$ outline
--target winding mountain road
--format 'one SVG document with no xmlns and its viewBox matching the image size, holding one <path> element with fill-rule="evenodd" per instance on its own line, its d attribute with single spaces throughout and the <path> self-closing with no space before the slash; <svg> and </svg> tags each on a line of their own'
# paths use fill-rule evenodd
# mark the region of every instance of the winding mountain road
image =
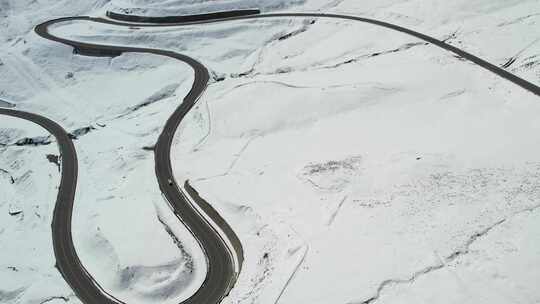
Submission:
<svg viewBox="0 0 540 304">
<path fill-rule="evenodd" d="M 60 125 L 49 119 L 37 114 L 11 109 L 0 108 L 0 115 L 12 116 L 30 121 L 39 125 L 52 134 L 56 139 L 60 151 L 61 167 L 61 176 L 51 227 L 56 237 L 53 237 L 53 246 L 56 258 L 61 256 L 70 261 L 74 264 L 81 265 L 72 242 L 71 229 L 71 219 L 76 189 L 78 172 L 78 163 L 76 151 L 71 138 L 68 133 Z M 78 270 L 68 267 L 64 267 L 64 263 L 57 263 L 57 267 L 65 277 L 73 278 L 78 285 L 89 284 L 93 284 L 91 277 L 86 276 L 80 277 L 72 275 Z M 84 297 L 89 298 L 85 290 L 81 290 Z"/>
<path fill-rule="evenodd" d="M 161 191 L 173 208 L 175 214 L 186 226 L 200 243 L 207 257 L 208 265 L 207 275 L 203 284 L 194 294 L 182 303 L 203 304 L 217 304 L 226 296 L 236 281 L 243 262 L 243 250 L 240 242 L 230 227 L 209 204 L 203 201 L 193 188 L 186 182 L 183 189 L 176 183 L 171 166 L 170 153 L 173 137 L 180 122 L 204 92 L 209 80 L 208 70 L 198 61 L 192 58 L 172 51 L 144 48 L 96 44 L 74 41 L 52 35 L 48 30 L 51 25 L 69 21 L 84 21 L 101 23 L 119 26 L 172 26 L 264 18 L 329 18 L 369 23 L 410 35 L 447 50 L 488 70 L 540 97 L 539 87 L 499 67 L 471 54 L 437 39 L 415 31 L 382 21 L 359 17 L 336 14 L 310 13 L 285 13 L 256 15 L 254 11 L 244 12 L 232 11 L 218 16 L 210 14 L 203 20 L 175 17 L 165 19 L 130 16 L 119 22 L 111 19 L 88 17 L 70 17 L 51 20 L 36 26 L 35 32 L 44 38 L 71 46 L 80 54 L 94 56 L 116 56 L 127 52 L 146 53 L 167 56 L 187 63 L 194 71 L 195 76 L 193 86 L 178 107 L 167 121 L 155 147 L 155 171 Z M 53 243 L 58 269 L 83 303 L 122 303 L 121 301 L 106 293 L 93 279 L 78 259 L 71 236 L 71 219 L 77 179 L 77 161 L 75 149 L 67 133 L 58 124 L 38 115 L 6 109 L 0 109 L 0 114 L 18 117 L 38 123 L 54 135 L 57 139 L 62 154 L 62 176 L 52 223 Z M 117 14 L 116 19 L 123 18 Z M 116 17 L 109 14 L 110 18 Z"/>
</svg>

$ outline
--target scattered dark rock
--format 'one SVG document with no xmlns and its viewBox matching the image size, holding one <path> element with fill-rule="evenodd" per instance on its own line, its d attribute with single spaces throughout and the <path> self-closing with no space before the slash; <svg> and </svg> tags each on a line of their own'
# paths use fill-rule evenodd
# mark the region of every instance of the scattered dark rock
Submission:
<svg viewBox="0 0 540 304">
<path fill-rule="evenodd" d="M 68 302 L 69 300 L 69 298 L 64 296 L 51 296 L 53 297 L 49 297 L 41 301 L 39 304 L 42 304 L 56 300 L 63 300 L 64 302 Z"/>
<path fill-rule="evenodd" d="M 59 173 L 60 171 L 60 167 L 59 156 L 57 155 L 51 154 L 47 154 L 46 157 L 48 161 L 56 165 L 58 169 Z"/>
<path fill-rule="evenodd" d="M 92 126 L 86 126 L 88 127 L 83 127 L 75 130 L 68 134 L 71 139 L 75 139 L 75 140 L 82 136 L 87 134 L 93 130 L 95 130 L 96 129 Z"/>
<path fill-rule="evenodd" d="M 16 209 L 8 211 L 9 215 L 11 216 L 15 216 L 23 213 L 23 211 L 19 209 Z"/>
<path fill-rule="evenodd" d="M 290 38 L 301 33 L 306 31 L 308 29 L 306 27 L 290 32 L 279 37 L 278 36 L 278 41 L 282 41 Z"/>
<path fill-rule="evenodd" d="M 516 60 L 518 58 L 512 57 L 506 62 L 506 63 L 501 66 L 503 68 L 507 68 L 511 66 Z"/>
<path fill-rule="evenodd" d="M 445 43 L 446 43 L 457 38 L 459 33 L 459 30 L 457 30 L 452 33 L 448 35 L 446 35 L 448 36 L 441 41 Z"/>
<path fill-rule="evenodd" d="M 298 29 L 278 37 L 277 41 L 282 41 L 288 39 L 301 33 L 305 32 L 309 29 L 309 25 L 312 25 L 316 23 L 316 19 L 312 19 L 304 23 L 304 25 L 300 28 Z"/>
<path fill-rule="evenodd" d="M 362 160 L 361 156 L 352 156 L 345 159 L 339 160 L 333 160 L 322 163 L 310 163 L 302 169 L 298 176 L 301 179 L 309 183 L 314 187 L 319 190 L 337 192 L 341 191 L 350 183 L 352 176 L 356 175 L 360 172 Z"/>
<path fill-rule="evenodd" d="M 48 145 L 51 143 L 50 136 L 37 136 L 39 137 L 27 138 L 29 137 L 23 138 L 21 139 L 16 142 L 15 145 L 20 146 L 30 145 L 35 146 L 44 145 Z"/>
<path fill-rule="evenodd" d="M 540 61 L 539 57 L 540 55 L 535 55 L 524 58 L 522 61 L 523 62 L 519 67 L 519 68 L 524 69 L 531 69 L 539 65 L 540 65 Z"/>
<path fill-rule="evenodd" d="M 74 74 L 73 72 L 69 72 L 65 75 L 65 79 L 70 79 L 74 78 Z"/>
<path fill-rule="evenodd" d="M 343 170 L 344 169 L 353 171 L 358 169 L 361 159 L 362 158 L 358 156 L 353 156 L 355 157 L 350 157 L 346 159 L 338 161 L 332 160 L 325 163 L 310 164 L 304 168 L 305 174 L 309 175 L 325 173 L 330 172 L 335 172 L 339 170 Z"/>
<path fill-rule="evenodd" d="M 292 68 L 290 67 L 280 67 L 282 68 L 278 68 L 275 72 L 277 74 L 281 74 L 288 73 L 292 72 Z"/>
<path fill-rule="evenodd" d="M 211 77 L 214 82 L 220 82 L 226 79 L 225 75 L 224 74 L 218 75 L 215 71 L 211 71 Z"/>
<path fill-rule="evenodd" d="M 412 48 L 416 46 L 427 45 L 428 45 L 428 43 L 422 42 L 416 42 L 412 43 L 407 43 L 397 48 L 385 51 L 372 53 L 369 57 L 374 57 L 387 54 L 394 53 L 407 50 Z"/>
<path fill-rule="evenodd" d="M 15 179 L 14 178 L 7 170 L 3 169 L 0 168 L 0 173 L 2 173 L 8 176 L 9 176 L 10 182 L 12 184 L 16 183 L 15 182 Z"/>
<path fill-rule="evenodd" d="M 246 77 L 254 72 L 254 71 L 252 68 L 251 70 L 244 72 L 239 73 L 235 74 L 237 73 L 230 74 L 230 77 L 233 78 L 239 78 Z"/>
</svg>

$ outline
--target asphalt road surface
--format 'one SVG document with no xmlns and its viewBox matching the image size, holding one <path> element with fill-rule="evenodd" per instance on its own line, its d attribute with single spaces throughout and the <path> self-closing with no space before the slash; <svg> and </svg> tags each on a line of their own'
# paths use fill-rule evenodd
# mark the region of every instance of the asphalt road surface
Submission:
<svg viewBox="0 0 540 304">
<path fill-rule="evenodd" d="M 92 56 L 117 56 L 126 52 L 148 53 L 166 56 L 185 62 L 193 69 L 195 74 L 193 86 L 182 102 L 167 121 L 155 147 L 155 172 L 162 192 L 173 208 L 177 218 L 185 224 L 202 246 L 208 261 L 208 271 L 204 283 L 195 294 L 181 303 L 206 304 L 217 304 L 226 296 L 236 281 L 243 259 L 243 254 L 240 242 L 230 227 L 208 203 L 203 201 L 186 182 L 186 189 L 182 190 L 175 181 L 171 166 L 170 153 L 173 138 L 178 125 L 205 90 L 209 79 L 209 73 L 201 63 L 192 58 L 175 52 L 155 49 L 105 45 L 80 42 L 51 35 L 48 31 L 48 27 L 54 24 L 75 20 L 102 23 L 121 26 L 177 26 L 262 18 L 332 18 L 373 24 L 410 35 L 442 48 L 456 55 L 492 72 L 532 93 L 540 96 L 539 87 L 501 68 L 440 40 L 415 31 L 382 21 L 346 15 L 314 13 L 286 13 L 255 15 L 251 14 L 215 19 L 176 23 L 165 22 L 159 23 L 159 16 L 151 20 L 155 23 L 145 23 L 145 17 L 140 17 L 139 22 L 127 22 L 101 18 L 85 17 L 71 17 L 52 20 L 39 25 L 35 29 L 36 33 L 44 38 L 71 46 L 80 54 Z M 58 269 L 83 303 L 123 303 L 103 291 L 79 261 L 72 243 L 70 226 L 76 180 L 76 159 L 74 149 L 70 148 L 61 154 L 74 157 L 62 160 L 62 181 L 68 183 L 61 188 L 53 222 L 53 240 Z M 188 196 L 203 210 L 213 223 L 218 225 L 225 236 L 220 235 L 208 220 L 192 205 Z M 61 147 L 73 145 L 61 139 Z M 229 247 L 223 237 L 227 238 L 233 248 Z"/>
<path fill-rule="evenodd" d="M 44 38 L 72 46 L 78 54 L 94 56 L 117 56 L 121 54 L 130 52 L 155 54 L 170 57 L 186 63 L 194 70 L 194 84 L 180 105 L 168 119 L 159 137 L 154 149 L 155 159 L 155 171 L 161 191 L 172 207 L 176 216 L 190 231 L 200 243 L 207 258 L 208 264 L 207 274 L 201 287 L 191 296 L 181 303 L 190 304 L 219 303 L 228 293 L 236 281 L 243 261 L 243 251 L 239 240 L 230 227 L 209 204 L 203 201 L 187 183 L 185 193 L 176 182 L 171 168 L 170 153 L 173 138 L 177 128 L 183 118 L 193 106 L 205 90 L 209 79 L 209 72 L 201 63 L 190 57 L 170 51 L 142 48 L 110 46 L 76 42 L 51 35 L 48 31 L 48 27 L 56 23 L 72 20 L 92 20 L 87 17 L 75 17 L 51 20 L 36 26 L 35 32 Z M 59 271 L 83 303 L 124 303 L 104 291 L 83 266 L 77 257 L 70 234 L 66 234 L 65 230 L 53 229 L 52 233 L 55 246 L 55 255 Z M 63 217 L 56 218 L 64 227 L 71 224 L 71 212 Z M 187 196 L 191 194 L 190 198 L 204 211 L 207 217 L 203 216 L 191 202 Z M 211 219 L 226 236 L 221 235 L 207 219 Z M 69 248 L 69 250 L 56 250 L 56 245 L 60 248 Z M 231 249 L 226 243 L 233 244 Z"/>
<path fill-rule="evenodd" d="M 55 237 L 53 237 L 53 246 L 56 257 L 62 257 L 70 262 L 69 266 L 64 263 L 57 263 L 57 267 L 66 280 L 70 279 L 74 280 L 74 284 L 82 286 L 86 284 L 92 284 L 91 278 L 87 276 L 77 276 L 78 271 L 76 267 L 69 267 L 74 264 L 81 265 L 74 249 L 71 234 L 71 218 L 77 182 L 78 166 L 76 151 L 72 141 L 68 133 L 59 125 L 51 120 L 39 115 L 11 109 L 0 108 L 0 115 L 5 115 L 24 119 L 40 125 L 55 137 L 59 148 L 61 161 L 61 178 L 58 190 L 56 203 L 53 214 L 52 226 L 51 227 Z M 93 295 L 87 293 L 85 289 L 80 290 L 83 297 L 89 298 Z M 94 304 L 100 298 L 95 298 Z"/>
</svg>

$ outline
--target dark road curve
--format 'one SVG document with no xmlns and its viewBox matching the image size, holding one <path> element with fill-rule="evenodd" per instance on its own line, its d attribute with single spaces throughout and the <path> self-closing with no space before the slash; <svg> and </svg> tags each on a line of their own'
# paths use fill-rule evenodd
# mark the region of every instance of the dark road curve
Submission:
<svg viewBox="0 0 540 304">
<path fill-rule="evenodd" d="M 68 17 L 48 21 L 36 26 L 35 30 L 37 34 L 45 38 L 74 47 L 75 51 L 81 54 L 95 56 L 116 56 L 127 52 L 146 53 L 167 56 L 187 63 L 194 71 L 195 76 L 193 85 L 181 104 L 168 119 L 155 147 L 155 171 L 161 191 L 174 209 L 175 214 L 188 228 L 200 243 L 207 257 L 208 265 L 208 272 L 203 284 L 192 297 L 183 302 L 197 304 L 217 304 L 225 297 L 236 281 L 242 258 L 238 252 L 240 244 L 236 236 L 227 235 L 226 229 L 222 229 L 233 248 L 229 248 L 221 236 L 190 202 L 190 198 L 196 202 L 199 208 L 214 211 L 205 213 L 215 223 L 221 222 L 211 217 L 211 213 L 219 216 L 208 203 L 199 202 L 195 191 L 186 183 L 186 192 L 182 191 L 174 179 L 171 166 L 170 153 L 173 137 L 179 124 L 205 90 L 209 79 L 208 70 L 198 61 L 190 57 L 171 51 L 145 48 L 104 45 L 79 42 L 55 36 L 48 32 L 48 27 L 54 24 L 69 21 L 87 21 L 122 26 L 136 26 L 147 27 L 188 25 L 240 20 L 267 18 L 328 18 L 357 21 L 377 25 L 413 36 L 451 52 L 482 67 L 540 97 L 539 87 L 499 67 L 471 54 L 437 39 L 415 31 L 382 21 L 354 16 L 318 13 L 277 13 L 273 14 L 240 16 L 220 19 L 178 23 L 129 23 L 102 18 L 88 17 Z M 53 239 L 59 239 L 55 243 L 55 252 L 60 271 L 83 303 L 123 303 L 102 291 L 79 261 L 73 248 L 70 231 L 53 231 Z M 240 265 L 235 269 L 234 257 L 238 260 Z M 68 249 L 73 251 L 57 250 L 57 246 Z M 70 215 L 63 220 L 70 220 Z M 71 244 L 60 244 L 66 242 Z"/>
<path fill-rule="evenodd" d="M 176 182 L 171 167 L 170 152 L 174 135 L 179 124 L 205 90 L 209 79 L 209 73 L 205 66 L 192 58 L 172 51 L 132 47 L 109 46 L 77 42 L 51 35 L 48 31 L 48 27 L 56 23 L 72 20 L 93 20 L 88 17 L 69 17 L 47 21 L 35 27 L 35 32 L 43 38 L 72 46 L 78 54 L 93 56 L 117 56 L 123 53 L 143 53 L 161 55 L 176 59 L 189 65 L 194 71 L 194 82 L 190 90 L 180 105 L 167 120 L 154 148 L 155 160 L 155 172 L 161 192 L 172 207 L 176 216 L 189 230 L 201 245 L 208 262 L 207 274 L 201 287 L 191 296 L 181 303 L 186 304 L 219 303 L 229 292 L 235 283 L 243 263 L 243 249 L 238 238 L 230 227 L 209 204 L 205 202 L 189 184 L 185 183 L 186 190 L 184 193 Z M 66 233 L 65 229 L 53 229 L 52 233 L 55 245 L 55 255 L 59 271 L 78 297 L 84 303 L 123 303 L 102 289 L 80 262 L 74 248 L 71 233 Z M 59 225 L 66 227 L 71 225 L 71 211 L 68 215 L 58 219 Z M 212 222 L 218 225 L 221 233 L 198 211 L 197 207 L 203 210 L 205 215 L 210 218 Z M 197 203 L 196 207 L 191 204 L 190 199 Z M 56 248 L 68 248 L 70 250 L 56 250 Z M 222 237 L 224 233 L 227 240 Z"/>
<path fill-rule="evenodd" d="M 77 182 L 78 170 L 78 163 L 76 151 L 71 138 L 68 133 L 60 125 L 49 119 L 36 114 L 10 109 L 0 108 L 0 115 L 10 116 L 19 118 L 30 121 L 41 126 L 53 135 L 56 139 L 59 150 L 61 159 L 61 176 L 51 227 L 53 233 L 62 237 L 53 237 L 53 246 L 56 257 L 61 256 L 75 263 L 80 264 L 73 245 L 71 241 L 71 218 Z M 63 263 L 57 263 L 56 267 L 61 272 L 65 279 L 73 278 L 78 285 L 92 283 L 91 278 L 88 282 L 85 277 L 78 277 L 72 275 L 78 271 L 67 266 Z M 86 297 L 86 290 L 81 290 L 84 297 Z"/>
</svg>

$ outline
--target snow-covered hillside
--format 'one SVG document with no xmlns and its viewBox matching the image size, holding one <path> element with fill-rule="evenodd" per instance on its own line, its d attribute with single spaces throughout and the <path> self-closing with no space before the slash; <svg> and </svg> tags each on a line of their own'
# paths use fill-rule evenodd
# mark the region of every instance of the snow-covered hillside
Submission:
<svg viewBox="0 0 540 304">
<path fill-rule="evenodd" d="M 165 2 L 160 0 L 113 0 L 106 8 L 112 11 L 138 15 L 159 16 L 174 16 L 181 15 L 198 14 L 206 12 L 222 11 L 238 9 L 243 9 L 258 8 L 264 11 L 269 11 L 293 7 L 304 4 L 306 0 L 226 0 L 217 1 L 199 0 L 174 0 Z"/>
<path fill-rule="evenodd" d="M 539 301 L 540 263 L 540 183 L 539 98 L 481 68 L 409 36 L 371 25 L 342 21 L 283 18 L 152 29 L 119 27 L 83 22 L 67 22 L 52 29 L 56 35 L 82 41 L 170 49 L 196 58 L 212 71 L 214 79 L 203 97 L 178 130 L 172 157 L 177 181 L 188 180 L 227 220 L 242 240 L 246 256 L 240 279 L 225 303 L 510 303 L 534 303 Z M 199 287 L 206 272 L 206 261 L 195 240 L 173 216 L 156 183 L 152 147 L 165 121 L 187 92 L 193 80 L 192 70 L 182 63 L 152 55 L 126 54 L 113 59 L 75 56 L 68 47 L 42 39 L 31 31 L 34 24 L 56 17 L 82 14 L 100 16 L 107 10 L 159 16 L 258 7 L 267 12 L 279 10 L 336 12 L 371 17 L 401 25 L 444 40 L 498 65 L 535 84 L 540 84 L 540 7 L 538 1 L 477 0 L 437 1 L 414 0 L 354 1 L 297 0 L 219 1 L 98 0 L 94 1 L 10 1 L 0 3 L 0 99 L 19 109 L 46 115 L 74 134 L 79 163 L 79 178 L 73 223 L 76 250 L 83 264 L 105 290 L 128 303 L 177 303 Z M 55 268 L 49 226 L 59 178 L 54 156 L 59 152 L 46 132 L 26 121 L 0 116 L 0 303 L 78 302 Z M 14 145 L 26 137 L 52 143 L 45 145 Z"/>
<path fill-rule="evenodd" d="M 55 262 L 51 239 L 50 219 L 56 198 L 59 180 L 58 151 L 54 144 L 49 144 L 48 133 L 39 127 L 19 119 L 3 116 L 0 120 L 0 185 L 1 192 L 0 201 L 0 242 L 1 246 L 0 279 L 2 286 L 0 290 L 0 300 L 4 303 L 31 303 L 37 299 L 43 300 L 56 296 L 72 299 L 72 292 L 54 267 Z M 25 139 L 34 139 L 35 145 L 24 145 Z"/>
</svg>

